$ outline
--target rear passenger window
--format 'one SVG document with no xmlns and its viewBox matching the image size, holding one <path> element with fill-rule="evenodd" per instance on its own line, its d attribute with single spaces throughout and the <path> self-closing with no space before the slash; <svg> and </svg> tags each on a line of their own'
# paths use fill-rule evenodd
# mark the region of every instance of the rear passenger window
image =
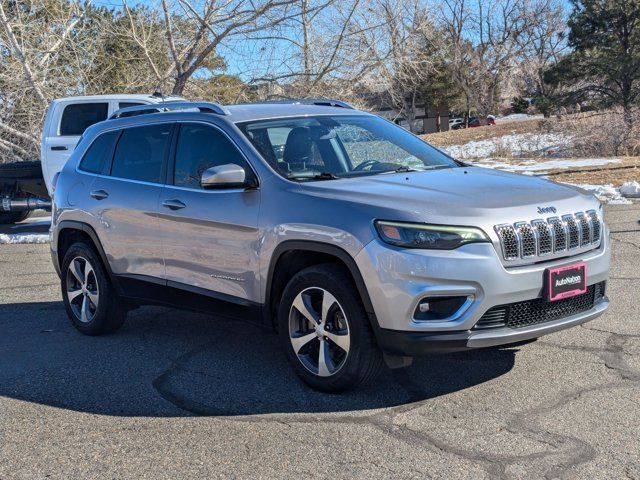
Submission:
<svg viewBox="0 0 640 480">
<path fill-rule="evenodd" d="M 112 152 L 113 144 L 119 132 L 117 131 L 111 131 L 103 134 L 96 138 L 87 151 L 80 163 L 79 168 L 84 171 L 92 173 L 101 173 L 106 161 Z"/>
<path fill-rule="evenodd" d="M 106 120 L 108 113 L 108 103 L 84 103 L 68 105 L 64 108 L 60 125 L 60 136 L 71 136 L 82 135 L 86 128 L 100 121 Z"/>
<path fill-rule="evenodd" d="M 154 125 L 128 128 L 124 130 L 117 145 L 110 174 L 115 177 L 155 183 L 161 183 L 162 167 L 166 149 L 168 145 L 173 124 Z"/>
<path fill-rule="evenodd" d="M 242 166 L 249 173 L 248 165 L 239 151 L 224 134 L 216 129 L 202 125 L 194 124 L 183 124 L 180 128 L 176 149 L 175 160 L 174 185 L 183 187 L 200 188 L 200 184 L 202 173 L 209 168 L 226 164 L 234 164 Z"/>
</svg>

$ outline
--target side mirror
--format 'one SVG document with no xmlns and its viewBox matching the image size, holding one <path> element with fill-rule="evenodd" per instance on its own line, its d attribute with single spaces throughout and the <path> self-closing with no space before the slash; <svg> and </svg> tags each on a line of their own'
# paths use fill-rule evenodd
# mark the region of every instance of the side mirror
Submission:
<svg viewBox="0 0 640 480">
<path fill-rule="evenodd" d="M 246 172 L 241 166 L 234 164 L 227 164 L 223 165 L 212 167 L 203 172 L 201 178 L 201 184 L 202 188 L 207 189 L 241 188 L 246 187 Z"/>
</svg>

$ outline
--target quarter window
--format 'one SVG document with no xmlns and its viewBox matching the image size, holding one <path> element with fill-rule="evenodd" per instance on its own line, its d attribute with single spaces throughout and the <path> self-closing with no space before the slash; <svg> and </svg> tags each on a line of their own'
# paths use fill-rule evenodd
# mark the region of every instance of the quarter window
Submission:
<svg viewBox="0 0 640 480">
<path fill-rule="evenodd" d="M 79 168 L 84 171 L 92 173 L 101 173 L 107 159 L 112 152 L 113 144 L 119 132 L 117 131 L 111 131 L 103 134 L 96 138 L 87 151 L 80 163 Z"/>
<path fill-rule="evenodd" d="M 115 151 L 111 172 L 111 176 L 128 179 L 156 183 L 162 183 L 162 168 L 166 149 L 168 145 L 173 124 L 159 124 L 146 126 L 128 128 L 123 131 Z"/>
<path fill-rule="evenodd" d="M 107 119 L 108 113 L 108 103 L 83 103 L 68 105 L 64 108 L 60 125 L 60 136 L 76 136 L 82 135 L 85 130 L 90 126 L 96 123 Z"/>
<path fill-rule="evenodd" d="M 144 105 L 143 103 L 135 102 L 120 102 L 119 105 L 119 109 L 121 109 L 136 106 Z"/>
<path fill-rule="evenodd" d="M 180 128 L 176 150 L 174 177 L 174 185 L 192 188 L 200 188 L 200 181 L 203 172 L 211 167 L 229 164 L 241 165 L 249 175 L 250 169 L 239 151 L 223 133 L 213 128 L 202 125 L 192 124 L 183 124 Z"/>
</svg>

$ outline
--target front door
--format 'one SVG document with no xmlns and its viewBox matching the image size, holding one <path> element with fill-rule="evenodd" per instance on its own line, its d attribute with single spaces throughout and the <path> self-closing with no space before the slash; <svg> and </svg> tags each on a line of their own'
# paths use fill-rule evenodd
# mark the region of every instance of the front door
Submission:
<svg viewBox="0 0 640 480">
<path fill-rule="evenodd" d="M 255 175 L 242 154 L 225 133 L 216 127 L 201 123 L 184 123 L 179 128 L 175 148 L 174 163 L 169 168 L 168 181 L 161 194 L 159 212 L 159 227 L 162 233 L 164 258 L 168 283 L 173 286 L 194 287 L 225 296 L 231 296 L 233 300 L 260 301 L 257 276 L 258 264 L 258 217 L 261 191 L 238 188 L 207 190 L 200 187 L 201 174 L 208 168 L 226 164 L 237 164 L 244 168 L 248 175 Z"/>
</svg>

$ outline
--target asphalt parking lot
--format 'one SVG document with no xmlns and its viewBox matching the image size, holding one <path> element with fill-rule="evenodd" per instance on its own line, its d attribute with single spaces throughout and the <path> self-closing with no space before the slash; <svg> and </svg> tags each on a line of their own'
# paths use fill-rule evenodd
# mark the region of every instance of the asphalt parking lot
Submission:
<svg viewBox="0 0 640 480">
<path fill-rule="evenodd" d="M 586 325 L 544 337 L 536 343 L 513 349 L 487 350 L 419 359 L 407 370 L 385 371 L 375 386 L 336 397 L 313 392 L 296 380 L 278 348 L 276 337 L 240 320 L 208 316 L 164 308 L 142 308 L 131 313 L 123 329 L 115 335 L 93 338 L 80 335 L 69 325 L 61 301 L 58 282 L 48 255 L 48 245 L 0 245 L 0 479 L 81 478 L 288 478 L 321 477 L 350 478 L 640 478 L 640 223 L 640 205 L 608 205 L 606 218 L 613 231 L 613 266 L 608 292 L 613 304 L 605 315 Z"/>
</svg>

